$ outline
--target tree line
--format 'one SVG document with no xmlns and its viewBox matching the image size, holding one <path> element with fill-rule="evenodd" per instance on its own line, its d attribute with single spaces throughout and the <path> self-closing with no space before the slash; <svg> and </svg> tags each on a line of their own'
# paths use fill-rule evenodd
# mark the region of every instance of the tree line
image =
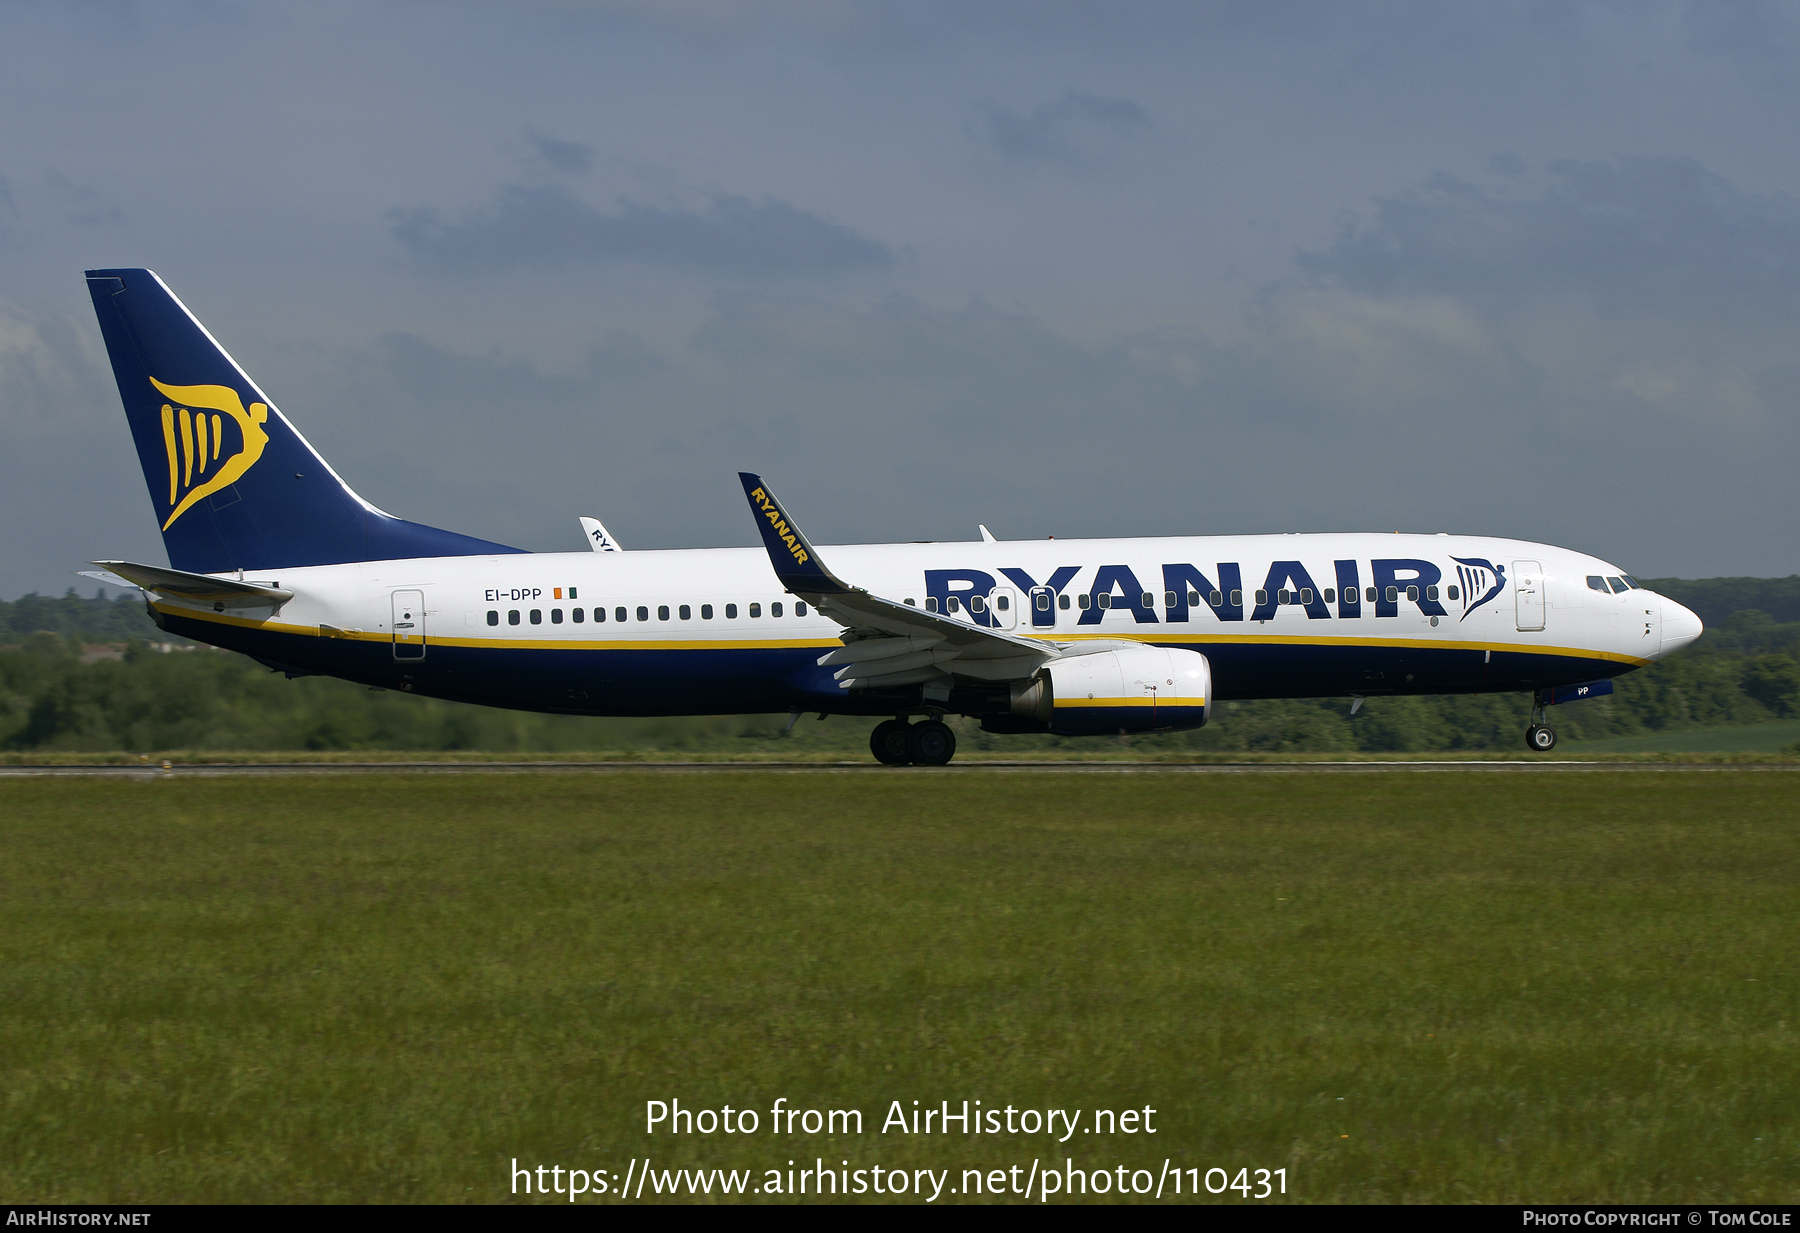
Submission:
<svg viewBox="0 0 1800 1233">
<path fill-rule="evenodd" d="M 787 715 L 616 719 L 528 714 L 380 691 L 329 678 L 286 679 L 243 656 L 188 644 L 156 630 L 137 597 L 80 597 L 72 591 L 61 597 L 26 596 L 0 606 L 0 749 L 15 751 L 391 750 L 524 752 L 595 751 L 860 751 L 870 723 L 854 719 L 804 720 L 787 732 Z M 1692 607 L 1708 624 L 1706 635 L 1681 654 L 1618 679 L 1614 696 L 1555 708 L 1552 723 L 1564 738 L 1624 737 L 1800 717 L 1800 576 L 1781 579 L 1652 580 L 1645 585 Z M 1369 699 L 1354 717 L 1348 699 L 1224 703 L 1202 731 L 1132 739 L 1145 750 L 1280 751 L 1408 751 L 1513 749 L 1520 744 L 1530 701 L 1525 694 Z M 1028 751 L 1092 744 L 1053 737 L 991 737 L 964 725 L 964 748 Z"/>
</svg>

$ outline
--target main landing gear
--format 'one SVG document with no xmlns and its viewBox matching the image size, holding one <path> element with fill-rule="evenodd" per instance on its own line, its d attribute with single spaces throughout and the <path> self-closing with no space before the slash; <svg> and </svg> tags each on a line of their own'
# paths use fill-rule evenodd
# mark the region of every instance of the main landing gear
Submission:
<svg viewBox="0 0 1800 1233">
<path fill-rule="evenodd" d="M 1541 694 L 1534 693 L 1530 722 L 1526 734 L 1527 747 L 1534 752 L 1547 753 L 1555 748 L 1557 741 L 1557 735 L 1545 721 L 1546 708 L 1543 703 Z"/>
<path fill-rule="evenodd" d="M 950 762 L 955 752 L 956 742 L 954 732 L 945 724 L 935 719 L 912 725 L 901 717 L 878 724 L 871 734 L 870 745 L 873 754 L 880 763 L 892 766 L 916 765 L 925 766 L 941 766 Z"/>
</svg>

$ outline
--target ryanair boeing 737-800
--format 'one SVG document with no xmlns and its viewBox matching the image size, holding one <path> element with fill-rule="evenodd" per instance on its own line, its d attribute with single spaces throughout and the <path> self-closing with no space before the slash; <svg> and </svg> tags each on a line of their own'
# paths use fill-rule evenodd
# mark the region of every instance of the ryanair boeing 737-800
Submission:
<svg viewBox="0 0 1800 1233">
<path fill-rule="evenodd" d="M 593 552 L 534 553 L 398 519 L 353 492 L 164 284 L 148 269 L 89 270 L 86 278 L 166 545 L 171 568 L 103 560 L 101 577 L 137 585 L 163 630 L 246 654 L 289 675 L 326 674 L 377 687 L 508 708 L 612 716 L 779 712 L 882 716 L 870 744 L 882 763 L 943 765 L 955 751 L 945 714 L 975 717 L 987 732 L 1081 735 L 1197 729 L 1218 700 L 1381 695 L 1532 691 L 1531 749 L 1554 747 L 1545 707 L 1612 692 L 1612 678 L 1684 648 L 1703 632 L 1698 617 L 1605 561 L 1550 545 L 1468 535 L 1320 534 L 1038 541 L 981 541 L 815 547 L 760 477 L 740 475 L 763 548 L 623 552 L 597 520 L 581 519 Z"/>
</svg>

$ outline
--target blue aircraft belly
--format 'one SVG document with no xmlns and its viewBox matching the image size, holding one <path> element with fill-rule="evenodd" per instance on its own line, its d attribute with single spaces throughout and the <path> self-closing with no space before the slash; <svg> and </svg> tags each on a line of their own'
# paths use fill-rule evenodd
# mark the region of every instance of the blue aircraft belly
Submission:
<svg viewBox="0 0 1800 1233">
<path fill-rule="evenodd" d="M 163 627 L 174 633 L 242 652 L 273 666 L 452 700 L 516 709 L 598 715 L 633 716 L 780 712 L 793 708 L 849 714 L 891 714 L 917 700 L 913 690 L 880 695 L 838 691 L 829 668 L 819 668 L 817 647 L 741 647 L 657 650 L 559 649 L 430 645 L 423 660 L 396 660 L 390 642 L 321 637 L 264 630 L 163 613 Z M 1342 696 L 1506 692 L 1608 678 L 1630 670 L 1630 665 L 1591 657 L 1457 648 L 1268 644 L 1248 640 L 1201 647 L 1212 665 L 1213 701 Z"/>
</svg>

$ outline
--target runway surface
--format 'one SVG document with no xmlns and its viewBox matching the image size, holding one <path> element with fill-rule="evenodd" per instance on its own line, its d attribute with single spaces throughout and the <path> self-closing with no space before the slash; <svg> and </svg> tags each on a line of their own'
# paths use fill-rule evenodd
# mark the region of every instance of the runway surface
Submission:
<svg viewBox="0 0 1800 1233">
<path fill-rule="evenodd" d="M 91 777 L 136 779 L 345 775 L 614 774 L 690 774 L 723 775 L 765 773 L 854 775 L 975 775 L 1005 773 L 1056 774 L 1134 774 L 1175 775 L 1438 772 L 1548 773 L 1552 772 L 1696 773 L 1725 771 L 1800 772 L 1800 764 L 1732 763 L 1626 763 L 1569 760 L 1272 762 L 1183 764 L 1139 762 L 1010 761 L 966 761 L 943 767 L 887 767 L 874 763 L 733 762 L 414 762 L 225 764 L 25 766 L 0 767 L 0 777 Z"/>
</svg>

